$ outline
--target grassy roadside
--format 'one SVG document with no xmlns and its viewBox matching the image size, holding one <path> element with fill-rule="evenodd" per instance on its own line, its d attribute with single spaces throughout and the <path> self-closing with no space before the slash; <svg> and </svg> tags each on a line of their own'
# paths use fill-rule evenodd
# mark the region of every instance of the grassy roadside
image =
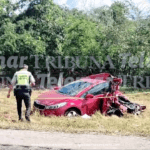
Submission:
<svg viewBox="0 0 150 150">
<path fill-rule="evenodd" d="M 150 92 L 150 89 L 146 89 L 138 88 L 136 89 L 132 87 L 122 87 L 121 86 L 120 91 L 127 93 L 125 94 L 135 94 L 141 92 Z"/>
<path fill-rule="evenodd" d="M 132 94 L 126 94 L 126 95 L 131 101 L 136 102 L 140 104 L 146 105 L 147 108 L 145 112 L 143 112 L 140 116 L 136 116 L 128 114 L 121 118 L 119 118 L 115 116 L 110 117 L 106 117 L 102 115 L 98 112 L 94 115 L 93 115 L 91 119 L 83 119 L 80 117 L 76 118 L 56 117 L 47 117 L 41 116 L 37 113 L 33 114 L 31 118 L 32 123 L 27 123 L 26 121 L 22 122 L 18 122 L 18 119 L 16 106 L 16 102 L 15 98 L 12 92 L 10 99 L 6 98 L 7 92 L 7 90 L 0 90 L 0 128 L 5 129 L 20 129 L 44 131 L 57 131 L 61 132 L 82 133 L 87 133 L 92 132 L 108 134 L 113 134 L 132 135 L 149 136 L 150 134 L 150 93 Z M 42 91 L 33 91 L 32 97 L 32 104 L 34 103 L 33 102 Z M 25 108 L 23 103 L 23 115 L 24 117 Z"/>
</svg>

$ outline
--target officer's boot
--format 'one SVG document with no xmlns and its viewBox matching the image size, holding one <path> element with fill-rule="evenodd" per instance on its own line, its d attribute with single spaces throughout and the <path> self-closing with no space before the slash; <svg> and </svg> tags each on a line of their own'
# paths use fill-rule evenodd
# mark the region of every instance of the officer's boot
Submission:
<svg viewBox="0 0 150 150">
<path fill-rule="evenodd" d="M 19 117 L 19 121 L 21 121 L 22 123 L 23 119 L 20 115 Z"/>
<path fill-rule="evenodd" d="M 30 118 L 27 116 L 25 116 L 26 120 L 29 122 L 30 122 Z"/>
</svg>

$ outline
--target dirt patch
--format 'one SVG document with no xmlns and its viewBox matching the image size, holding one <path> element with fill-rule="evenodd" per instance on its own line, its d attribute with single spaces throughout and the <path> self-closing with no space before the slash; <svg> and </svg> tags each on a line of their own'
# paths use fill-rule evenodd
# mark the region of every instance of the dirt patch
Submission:
<svg viewBox="0 0 150 150">
<path fill-rule="evenodd" d="M 90 133 L 92 134 L 74 134 L 59 132 L 41 132 L 37 131 L 21 130 L 0 130 L 0 144 L 2 148 L 1 150 L 5 149 L 7 147 L 13 150 L 14 147 L 19 148 L 25 150 L 30 148 L 34 150 L 34 149 L 38 148 L 40 150 L 42 150 L 39 148 L 45 149 L 51 149 L 49 148 L 56 149 L 123 149 L 149 149 L 150 145 L 150 141 L 148 138 L 132 136 L 114 136 L 98 134 Z"/>
</svg>

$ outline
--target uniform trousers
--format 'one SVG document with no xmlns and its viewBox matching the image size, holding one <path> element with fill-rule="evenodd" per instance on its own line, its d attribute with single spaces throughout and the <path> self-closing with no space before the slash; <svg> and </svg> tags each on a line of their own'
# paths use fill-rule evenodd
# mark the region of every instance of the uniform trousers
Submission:
<svg viewBox="0 0 150 150">
<path fill-rule="evenodd" d="M 17 108 L 19 119 L 22 119 L 22 100 L 24 100 L 24 103 L 26 107 L 25 117 L 26 119 L 30 117 L 31 105 L 31 101 L 30 97 L 31 93 L 23 89 L 18 89 L 20 90 L 17 90 L 15 95 L 16 97 L 17 104 Z"/>
</svg>

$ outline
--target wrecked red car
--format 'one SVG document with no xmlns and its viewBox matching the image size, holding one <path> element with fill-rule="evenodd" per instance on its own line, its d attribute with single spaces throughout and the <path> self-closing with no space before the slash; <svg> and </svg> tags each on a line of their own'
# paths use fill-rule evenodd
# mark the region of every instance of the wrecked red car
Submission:
<svg viewBox="0 0 150 150">
<path fill-rule="evenodd" d="M 34 110 L 39 110 L 41 114 L 43 114 L 46 116 L 53 115 L 60 116 L 62 115 L 71 117 L 85 114 L 90 115 L 94 114 L 96 111 L 100 111 L 103 114 L 107 115 L 111 115 L 115 114 L 119 116 L 123 116 L 124 112 L 132 113 L 134 114 L 138 114 L 146 108 L 146 106 L 142 106 L 138 104 L 130 102 L 123 94 L 119 89 L 119 85 L 122 83 L 122 79 L 114 77 L 111 74 L 107 73 L 102 73 L 100 74 L 92 75 L 70 83 L 60 88 L 58 88 L 58 87 L 53 90 L 51 90 L 40 95 L 34 102 Z"/>
</svg>

